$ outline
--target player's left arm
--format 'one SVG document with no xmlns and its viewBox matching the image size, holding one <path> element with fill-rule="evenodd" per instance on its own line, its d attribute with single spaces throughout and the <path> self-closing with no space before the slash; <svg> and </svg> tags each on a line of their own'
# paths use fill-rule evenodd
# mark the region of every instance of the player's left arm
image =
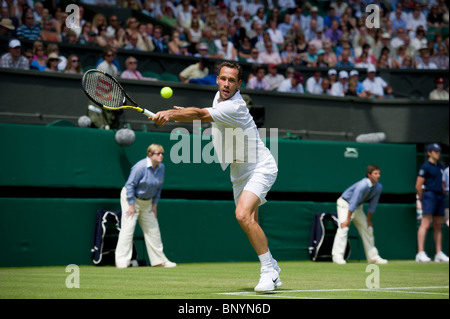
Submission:
<svg viewBox="0 0 450 319">
<path fill-rule="evenodd" d="M 184 108 L 175 106 L 174 109 L 167 110 L 158 112 L 152 119 L 156 124 L 163 126 L 169 121 L 184 122 L 191 122 L 195 120 L 199 120 L 207 122 L 212 122 L 214 121 L 207 109 L 205 109 L 194 107 L 188 107 Z"/>
</svg>

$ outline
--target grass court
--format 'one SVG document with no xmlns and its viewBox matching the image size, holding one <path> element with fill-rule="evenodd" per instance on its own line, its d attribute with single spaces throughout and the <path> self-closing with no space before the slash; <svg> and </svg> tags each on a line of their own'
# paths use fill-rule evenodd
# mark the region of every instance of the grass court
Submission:
<svg viewBox="0 0 450 319">
<path fill-rule="evenodd" d="M 260 264 L 256 262 L 204 263 L 180 264 L 175 268 L 169 269 L 153 267 L 137 267 L 117 270 L 114 266 L 79 266 L 79 288 L 67 288 L 66 282 L 70 285 L 76 284 L 75 272 L 63 266 L 40 267 L 0 268 L 0 299 L 187 299 L 258 299 L 262 300 L 299 299 L 449 299 L 449 263 L 432 263 L 425 264 L 410 261 L 391 261 L 386 265 L 379 265 L 371 269 L 365 262 L 352 261 L 345 265 L 336 265 L 330 262 L 292 261 L 279 261 L 283 286 L 270 293 L 258 294 L 252 290 L 258 281 Z M 378 272 L 379 288 L 368 288 L 366 281 L 372 286 L 376 284 L 376 271 Z"/>
</svg>

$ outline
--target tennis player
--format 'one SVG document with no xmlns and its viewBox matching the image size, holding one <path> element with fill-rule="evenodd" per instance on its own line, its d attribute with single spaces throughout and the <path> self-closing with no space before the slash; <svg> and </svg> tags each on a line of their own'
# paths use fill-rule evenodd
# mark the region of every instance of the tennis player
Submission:
<svg viewBox="0 0 450 319">
<path fill-rule="evenodd" d="M 276 261 L 272 256 L 269 249 L 267 237 L 258 222 L 258 207 L 266 202 L 265 197 L 276 179 L 278 170 L 275 160 L 260 138 L 254 121 L 239 90 L 241 84 L 242 70 L 239 64 L 232 62 L 224 62 L 220 65 L 216 82 L 219 89 L 210 108 L 200 108 L 192 107 L 182 108 L 176 106 L 172 109 L 159 112 L 151 119 L 157 124 L 164 125 L 169 121 L 190 122 L 197 120 L 212 122 L 212 141 L 223 170 L 230 164 L 230 173 L 236 207 L 235 213 L 236 218 L 258 256 L 261 263 L 261 277 L 254 291 L 261 292 L 270 291 L 282 285 L 279 277 L 280 269 Z M 225 132 L 230 129 L 242 130 L 245 134 L 245 138 L 235 143 L 228 143 Z M 244 147 L 248 152 L 240 152 L 239 147 Z M 234 154 L 230 160 L 230 154 Z"/>
</svg>

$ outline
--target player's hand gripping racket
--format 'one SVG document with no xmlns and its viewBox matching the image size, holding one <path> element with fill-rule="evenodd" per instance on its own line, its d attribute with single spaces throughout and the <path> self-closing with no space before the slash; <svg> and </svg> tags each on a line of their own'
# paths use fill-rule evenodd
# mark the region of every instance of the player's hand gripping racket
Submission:
<svg viewBox="0 0 450 319">
<path fill-rule="evenodd" d="M 155 117 L 154 113 L 146 109 L 141 107 L 132 99 L 128 95 L 116 79 L 112 76 L 100 70 L 92 69 L 84 73 L 82 80 L 82 86 L 84 91 L 89 98 L 90 99 L 99 106 L 108 110 L 133 109 L 142 113 L 149 117 Z M 127 98 L 132 105 L 124 105 Z"/>
</svg>

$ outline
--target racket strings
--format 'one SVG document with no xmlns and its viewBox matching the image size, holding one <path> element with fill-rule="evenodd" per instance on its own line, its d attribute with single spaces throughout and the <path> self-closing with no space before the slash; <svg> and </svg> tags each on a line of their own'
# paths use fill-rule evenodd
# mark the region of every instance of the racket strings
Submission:
<svg viewBox="0 0 450 319">
<path fill-rule="evenodd" d="M 124 102 L 124 95 L 123 91 L 119 85 L 110 78 L 99 73 L 92 73 L 91 76 L 85 77 L 85 89 L 89 94 L 90 97 L 96 102 L 102 105 L 113 108 L 117 108 L 122 106 Z"/>
</svg>

